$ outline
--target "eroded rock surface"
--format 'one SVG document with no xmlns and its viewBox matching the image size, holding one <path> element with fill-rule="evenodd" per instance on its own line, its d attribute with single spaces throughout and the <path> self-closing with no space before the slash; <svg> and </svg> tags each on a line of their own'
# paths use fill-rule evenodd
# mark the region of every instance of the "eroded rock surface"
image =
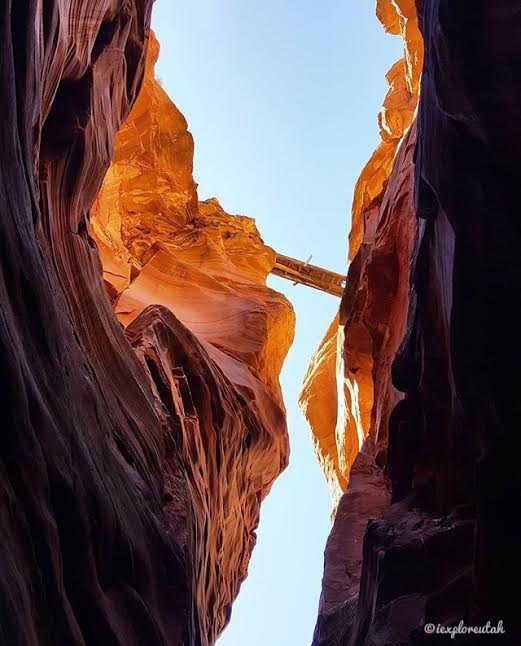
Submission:
<svg viewBox="0 0 521 646">
<path fill-rule="evenodd" d="M 284 408 L 278 378 L 284 358 L 293 340 L 294 318 L 292 307 L 282 295 L 266 287 L 266 279 L 275 263 L 275 252 L 264 244 L 251 218 L 226 214 L 216 199 L 199 202 L 192 174 L 194 144 L 185 119 L 153 76 L 159 48 L 153 33 L 143 88 L 130 115 L 116 137 L 115 155 L 92 212 L 92 231 L 100 242 L 104 279 L 117 316 L 124 325 L 152 383 L 160 393 L 179 391 L 184 405 L 165 426 L 173 428 L 183 449 L 182 463 L 188 485 L 195 534 L 185 548 L 194 569 L 193 585 L 204 634 L 213 641 L 226 623 L 231 605 L 245 576 L 254 541 L 260 502 L 287 463 L 289 451 Z M 177 352 L 169 347 L 183 344 L 184 350 Z M 163 401 L 170 415 L 173 404 Z M 171 373 L 180 374 L 172 382 Z"/>
<path fill-rule="evenodd" d="M 511 288 L 521 277 L 517 216 L 517 156 L 521 140 L 517 106 L 521 93 L 518 49 L 521 19 L 517 2 L 451 2 L 443 0 L 417 1 L 418 21 L 411 2 L 378 2 L 377 11 L 387 30 L 406 37 L 405 78 L 415 78 L 422 52 L 419 25 L 426 45 L 417 122 L 401 133 L 401 119 L 388 119 L 399 138 L 396 157 L 385 157 L 386 134 L 393 128 L 384 129 L 382 144 L 364 170 L 355 192 L 348 281 L 340 312 L 336 364 L 337 415 L 333 426 L 319 428 L 321 450 L 330 452 L 326 477 L 332 482 L 331 467 L 349 484 L 338 504 L 334 525 L 326 548 L 324 580 L 314 644 L 326 646 L 430 644 L 450 642 L 450 638 L 425 634 L 425 623 L 481 625 L 503 622 L 504 636 L 457 636 L 462 643 L 521 643 L 519 614 L 508 590 L 519 575 L 520 524 L 509 510 L 521 493 L 517 456 L 519 407 L 518 344 L 505 352 L 506 341 L 517 337 Z M 319 350 L 311 367 L 316 374 L 326 373 Z M 412 117 L 413 96 L 396 99 Z M 309 402 L 315 383 L 306 382 L 303 398 Z M 408 86 L 414 96 L 416 81 Z"/>
<path fill-rule="evenodd" d="M 211 645 L 225 625 L 253 548 L 260 503 L 288 459 L 285 417 L 276 376 L 292 338 L 293 314 L 286 300 L 264 286 L 274 255 L 262 242 L 251 220 L 228 217 L 215 202 L 199 205 L 192 176 L 192 141 L 182 117 L 153 80 L 151 71 L 158 46 L 153 42 L 142 101 L 137 103 L 127 130 L 117 139 L 115 162 L 96 207 L 96 231 L 105 268 L 104 286 L 98 249 L 89 234 L 90 210 L 109 167 L 115 135 L 137 97 L 143 78 L 152 2 L 145 0 L 26 1 L 1 5 L 0 235 L 0 337 L 3 401 L 1 447 L 0 643 L 7 645 Z M 106 293 L 122 307 L 122 293 L 134 303 L 132 313 L 124 306 L 126 330 L 116 318 Z M 127 168 L 123 189 L 117 181 L 118 162 Z M 165 278 L 164 291 L 156 283 Z"/>
</svg>

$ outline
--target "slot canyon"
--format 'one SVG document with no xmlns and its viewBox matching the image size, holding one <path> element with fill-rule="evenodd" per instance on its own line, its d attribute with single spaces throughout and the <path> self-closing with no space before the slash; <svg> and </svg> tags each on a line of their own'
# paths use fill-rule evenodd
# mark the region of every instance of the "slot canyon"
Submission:
<svg viewBox="0 0 521 646">
<path fill-rule="evenodd" d="M 3 430 L 0 436 L 0 646 L 214 646 L 227 625 L 255 546 L 261 506 L 291 457 L 280 373 L 295 336 L 295 312 L 289 300 L 266 283 L 280 258 L 251 217 L 229 214 L 217 199 L 199 199 L 194 169 L 194 142 L 187 121 L 154 74 L 161 47 L 151 27 L 153 0 L 0 0 L 0 136 L 0 334 Z M 521 4 L 512 0 L 378 0 L 370 5 L 385 31 L 403 44 L 403 56 L 387 73 L 388 91 L 378 118 L 380 141 L 355 185 L 345 270 L 347 276 L 336 315 L 309 361 L 298 402 L 311 430 L 312 445 L 333 499 L 331 532 L 324 548 L 324 571 L 312 646 L 386 646 L 500 643 L 521 645 L 521 621 L 515 589 L 520 577 L 521 524 L 514 511 L 521 492 L 518 442 L 521 348 L 514 286 L 521 283 L 517 156 L 521 146 Z M 486 626 L 501 626 L 501 634 L 428 634 L 427 627 Z"/>
</svg>

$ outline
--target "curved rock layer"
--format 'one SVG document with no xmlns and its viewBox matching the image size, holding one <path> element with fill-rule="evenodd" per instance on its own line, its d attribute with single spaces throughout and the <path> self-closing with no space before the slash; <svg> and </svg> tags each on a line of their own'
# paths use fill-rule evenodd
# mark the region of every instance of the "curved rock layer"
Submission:
<svg viewBox="0 0 521 646">
<path fill-rule="evenodd" d="M 0 3 L 0 82 L 2 101 L 0 172 L 0 335 L 3 417 L 0 451 L 0 532 L 0 645 L 212 645 L 227 621 L 254 544 L 259 504 L 288 459 L 287 434 L 277 375 L 292 337 L 293 314 L 286 301 L 263 284 L 273 261 L 273 252 L 263 245 L 252 220 L 227 216 L 215 202 L 198 205 L 192 174 L 193 144 L 183 119 L 152 79 L 153 55 L 142 97 L 116 144 L 116 159 L 96 207 L 96 230 L 105 267 L 104 287 L 98 250 L 89 234 L 90 210 L 109 167 L 115 135 L 137 97 L 143 79 L 152 1 L 144 0 L 9 2 Z M 106 288 L 126 324 L 126 331 L 114 315 Z M 127 169 L 121 183 L 117 177 L 121 166 Z"/>
<path fill-rule="evenodd" d="M 355 193 L 348 282 L 340 309 L 337 353 L 317 351 L 302 395 L 309 408 L 317 384 L 312 376 L 327 373 L 331 353 L 337 366 L 336 379 L 329 377 L 331 392 L 338 391 L 335 423 L 315 428 L 328 481 L 350 482 L 340 499 L 325 554 L 325 572 L 314 644 L 323 646 L 386 645 L 445 643 L 449 637 L 426 635 L 423 627 L 428 623 L 452 626 L 462 621 L 471 626 L 503 623 L 503 637 L 457 637 L 463 643 L 521 643 L 521 626 L 512 589 L 519 576 L 520 524 L 511 510 L 520 493 L 517 432 L 519 418 L 517 321 L 514 315 L 512 288 L 521 278 L 517 217 L 517 155 L 521 140 L 519 113 L 521 16 L 517 2 L 451 2 L 447 0 L 417 0 L 418 21 L 414 19 L 412 3 L 380 2 L 376 10 L 388 31 L 405 35 L 407 75 L 413 68 L 408 61 L 421 59 L 421 42 L 414 26 L 420 24 L 425 50 L 417 122 L 400 138 L 389 176 L 379 179 L 383 166 L 364 169 Z M 399 13 L 409 16 L 405 28 Z"/>
<path fill-rule="evenodd" d="M 117 316 L 124 325 L 168 416 L 175 410 L 175 416 L 164 425 L 181 438 L 181 465 L 189 491 L 181 496 L 174 492 L 173 498 L 187 498 L 192 507 L 191 529 L 195 534 L 185 547 L 186 557 L 194 565 L 193 587 L 203 632 L 212 643 L 227 621 L 231 605 L 245 576 L 254 542 L 260 502 L 287 463 L 289 451 L 284 408 L 278 378 L 285 357 L 294 337 L 294 313 L 284 296 L 266 287 L 266 279 L 275 263 L 275 252 L 264 244 L 251 218 L 226 214 L 216 199 L 198 202 L 196 186 L 192 176 L 194 144 L 185 119 L 153 76 L 160 46 L 152 33 L 143 87 L 129 116 L 117 134 L 114 157 L 92 211 L 92 231 L 100 246 L 105 284 Z M 163 397 L 166 392 L 177 392 L 173 399 Z M 182 353 L 169 347 L 184 344 Z M 178 411 L 177 398 L 184 402 Z"/>
</svg>

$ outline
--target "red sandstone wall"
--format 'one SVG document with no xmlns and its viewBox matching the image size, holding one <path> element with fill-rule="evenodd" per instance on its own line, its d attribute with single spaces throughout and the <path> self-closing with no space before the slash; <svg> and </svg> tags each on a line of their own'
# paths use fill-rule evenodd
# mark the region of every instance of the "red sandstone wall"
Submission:
<svg viewBox="0 0 521 646">
<path fill-rule="evenodd" d="M 148 0 L 55 1 L 45 2 L 0 3 L 0 89 L 2 100 L 0 163 L 0 334 L 3 424 L 0 442 L 0 532 L 0 643 L 44 646 L 83 644 L 206 646 L 213 643 L 227 621 L 254 544 L 260 503 L 288 459 L 285 417 L 277 377 L 292 336 L 293 315 L 287 302 L 264 286 L 273 252 L 264 246 L 251 220 L 227 216 L 215 203 L 198 208 L 191 171 L 190 138 L 174 105 L 160 95 L 164 111 L 161 154 L 152 155 L 158 137 L 142 123 L 141 153 L 158 163 L 158 179 L 173 182 L 162 185 L 162 201 L 154 198 L 156 184 L 150 182 L 148 198 L 142 193 L 143 228 L 157 205 L 169 204 L 198 221 L 187 222 L 198 245 L 221 250 L 217 273 L 198 268 L 212 286 L 221 280 L 221 302 L 210 288 L 204 294 L 213 300 L 207 335 L 192 331 L 171 311 L 176 305 L 152 296 L 136 311 L 126 331 L 115 317 L 105 289 L 97 246 L 89 235 L 90 210 L 110 165 L 115 135 L 136 99 L 143 79 L 151 6 Z M 118 258 L 108 269 L 115 277 L 111 297 L 130 285 L 145 263 L 138 253 L 136 268 Z M 228 298 L 233 292 L 236 322 L 219 330 L 214 319 L 226 319 Z M 108 214 L 98 205 L 98 215 L 114 225 L 114 210 Z M 199 260 L 186 247 L 182 263 Z M 168 125 L 182 128 L 175 139 Z M 117 159 L 125 159 L 126 151 L 117 147 Z M 236 354 L 230 340 L 235 333 Z"/>
<path fill-rule="evenodd" d="M 350 481 L 340 501 L 325 553 L 325 571 L 314 645 L 386 645 L 445 643 L 444 638 L 425 635 L 426 623 L 477 626 L 503 621 L 504 637 L 460 637 L 463 643 L 520 643 L 520 617 L 510 591 L 518 578 L 521 529 L 511 510 L 521 491 L 517 467 L 519 403 L 518 353 L 516 306 L 511 287 L 518 284 L 521 272 L 517 218 L 517 155 L 521 140 L 517 105 L 521 94 L 519 60 L 521 16 L 517 2 L 451 2 L 443 0 L 417 1 L 419 24 L 426 47 L 416 124 L 403 139 L 383 191 L 366 210 L 362 236 L 355 219 L 347 287 L 340 310 L 340 332 L 346 340 L 343 353 L 346 379 L 359 384 L 358 402 L 369 373 L 373 399 L 366 398 L 368 423 L 360 415 L 347 429 L 347 439 L 337 436 L 333 449 L 353 441 L 350 429 L 359 422 L 366 433 L 361 449 L 344 477 Z M 378 15 L 389 21 L 394 3 L 378 3 Z"/>
</svg>

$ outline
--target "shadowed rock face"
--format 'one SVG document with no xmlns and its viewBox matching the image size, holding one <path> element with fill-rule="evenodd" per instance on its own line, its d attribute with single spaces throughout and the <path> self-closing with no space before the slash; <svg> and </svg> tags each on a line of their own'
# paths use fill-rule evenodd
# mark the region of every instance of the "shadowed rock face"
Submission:
<svg viewBox="0 0 521 646">
<path fill-rule="evenodd" d="M 406 499 L 434 517 L 470 517 L 474 528 L 464 555 L 471 565 L 469 572 L 455 570 L 451 587 L 441 590 L 437 598 L 427 597 L 426 617 L 468 617 L 478 623 L 503 619 L 510 643 L 521 642 L 519 611 L 508 590 L 519 574 L 520 523 L 509 511 L 521 493 L 519 469 L 514 466 L 518 456 L 519 384 L 519 343 L 506 350 L 507 339 L 513 340 L 518 332 L 516 298 L 510 291 L 521 279 L 520 231 L 516 193 L 520 172 L 516 160 L 521 149 L 521 123 L 517 106 L 521 98 L 521 60 L 519 54 L 521 15 L 518 2 L 461 2 L 433 1 L 417 4 L 426 50 L 419 111 L 415 174 L 416 184 L 416 208 L 420 223 L 408 331 L 394 367 L 394 383 L 407 394 L 405 401 L 393 414 L 389 469 L 393 482 L 393 499 Z M 466 584 L 469 592 L 452 599 L 453 588 Z"/>
<path fill-rule="evenodd" d="M 417 3 L 419 23 L 426 47 L 417 122 L 402 141 L 382 198 L 375 204 L 376 234 L 365 226 L 363 241 L 352 260 L 340 316 L 346 338 L 362 328 L 366 341 L 344 346 L 344 362 L 349 367 L 366 346 L 373 391 L 367 437 L 351 468 L 346 493 L 341 497 L 325 555 L 325 574 L 314 645 L 391 645 L 445 643 L 448 639 L 424 634 L 425 623 L 484 625 L 502 620 L 506 633 L 502 638 L 478 636 L 457 637 L 463 643 L 521 643 L 521 626 L 517 604 L 510 591 L 519 574 L 520 524 L 513 509 L 521 491 L 518 467 L 519 359 L 517 311 L 512 290 L 521 280 L 520 232 L 517 220 L 518 163 L 521 129 L 518 106 L 521 96 L 520 40 L 521 18 L 518 2 L 457 2 L 426 0 Z M 360 292 L 366 305 L 360 319 Z M 379 4 L 379 17 L 391 15 Z M 404 337 L 398 349 L 396 334 Z"/>
<path fill-rule="evenodd" d="M 287 302 L 263 285 L 273 252 L 263 245 L 252 221 L 228 217 L 216 203 L 199 208 L 191 172 L 191 151 L 175 161 L 173 176 L 167 179 L 168 145 L 160 170 L 168 183 L 163 188 L 163 202 L 190 217 L 206 218 L 200 238 L 220 240 L 231 228 L 243 247 L 221 251 L 221 266 L 228 270 L 223 288 L 227 295 L 235 290 L 234 313 L 243 313 L 242 323 L 225 329 L 221 344 L 215 320 L 210 332 L 196 336 L 170 311 L 154 295 L 140 306 L 126 332 L 115 316 L 104 287 L 98 249 L 88 233 L 90 210 L 109 166 L 115 135 L 137 97 L 145 69 L 145 54 L 152 3 L 145 0 L 108 0 L 37 3 L 31 0 L 0 3 L 0 89 L 2 94 L 0 129 L 0 334 L 3 425 L 0 441 L 0 643 L 7 645 L 212 645 L 227 621 L 254 544 L 260 502 L 288 459 L 287 437 L 277 375 L 292 337 L 293 314 Z M 121 259 L 114 263 L 117 285 L 112 286 L 112 297 L 132 282 L 144 262 L 139 252 L 129 277 L 118 275 Z M 143 217 L 153 216 L 154 185 L 144 185 Z M 211 312 L 226 317 L 226 299 L 213 299 Z M 170 103 L 164 119 L 174 126 L 178 114 Z M 176 141 L 189 149 L 192 137 L 181 132 Z M 185 249 L 185 255 L 197 262 L 202 275 L 201 258 Z M 250 339 L 244 320 L 255 322 Z M 152 135 L 141 146 L 155 144 Z M 236 354 L 230 338 L 236 334 Z"/>
</svg>

